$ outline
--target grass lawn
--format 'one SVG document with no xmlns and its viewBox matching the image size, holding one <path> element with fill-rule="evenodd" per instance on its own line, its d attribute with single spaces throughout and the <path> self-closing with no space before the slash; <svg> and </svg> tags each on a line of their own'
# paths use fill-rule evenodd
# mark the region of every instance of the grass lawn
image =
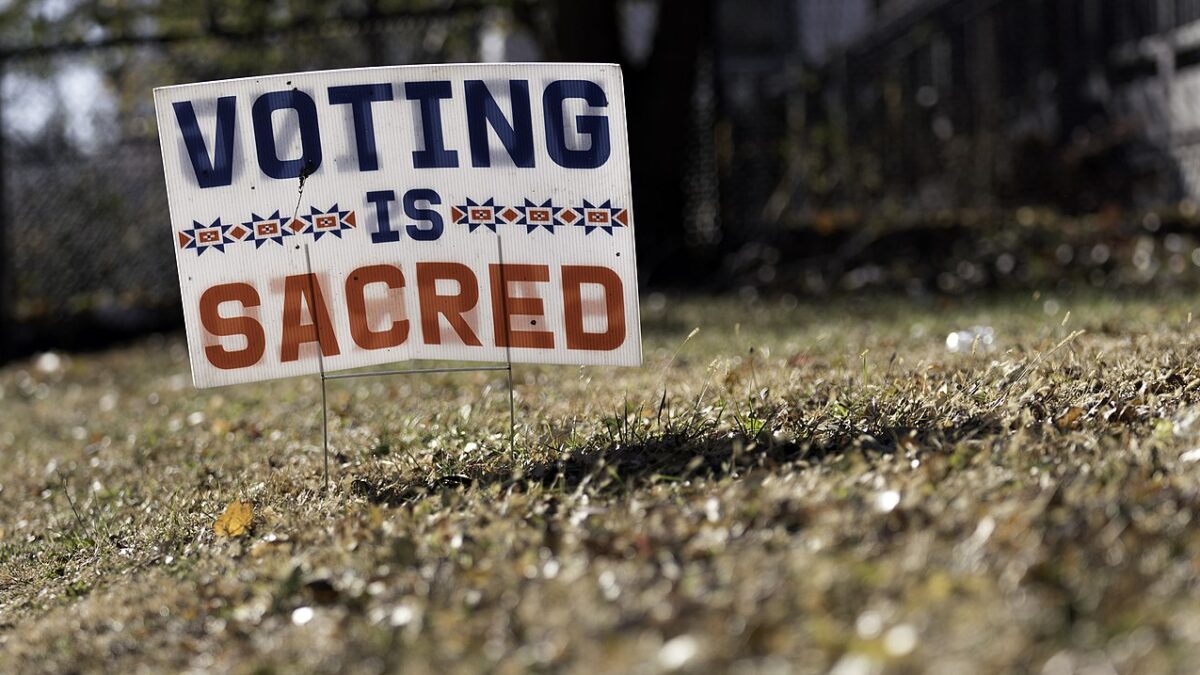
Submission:
<svg viewBox="0 0 1200 675">
<path fill-rule="evenodd" d="M 508 396 L 503 372 L 331 382 L 332 491 L 323 494 L 318 381 L 308 378 L 204 391 L 192 389 L 183 340 L 165 337 L 100 354 L 37 358 L 0 369 L 0 672 L 527 672 L 946 672 L 1190 672 L 1200 661 L 1200 390 L 1198 298 L 1057 299 L 1022 297 L 919 307 L 899 298 L 826 305 L 703 299 L 646 302 L 644 368 L 517 367 L 517 449 L 508 447 Z M 252 503 L 255 523 L 244 538 L 215 537 L 214 520 L 235 497 Z M 991 326 L 995 340 L 948 350 L 946 334 L 975 325 Z"/>
</svg>

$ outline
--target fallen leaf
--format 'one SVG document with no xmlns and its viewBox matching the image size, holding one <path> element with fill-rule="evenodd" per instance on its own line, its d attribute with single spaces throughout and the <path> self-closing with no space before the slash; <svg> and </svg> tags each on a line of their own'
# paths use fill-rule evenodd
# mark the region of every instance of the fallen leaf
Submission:
<svg viewBox="0 0 1200 675">
<path fill-rule="evenodd" d="M 253 508 L 251 504 L 234 499 L 227 506 L 224 512 L 217 519 L 214 524 L 214 531 L 217 536 L 238 537 L 247 534 L 253 522 Z"/>
<path fill-rule="evenodd" d="M 1071 406 L 1055 421 L 1055 425 L 1061 430 L 1070 427 L 1080 418 L 1084 411 L 1080 406 Z"/>
</svg>

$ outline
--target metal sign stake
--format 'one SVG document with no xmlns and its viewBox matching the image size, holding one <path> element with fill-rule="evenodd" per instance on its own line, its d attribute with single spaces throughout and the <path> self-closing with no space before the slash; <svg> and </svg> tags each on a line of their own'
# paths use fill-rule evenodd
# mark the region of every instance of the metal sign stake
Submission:
<svg viewBox="0 0 1200 675">
<path fill-rule="evenodd" d="M 315 307 L 310 306 L 309 311 L 313 321 L 317 335 L 317 346 L 319 370 L 321 383 L 322 413 L 323 453 L 324 477 L 324 490 L 327 494 L 329 490 L 329 451 L 328 428 L 327 389 L 327 378 L 324 365 L 323 346 L 320 330 L 320 322 Z M 316 301 L 315 277 L 313 272 L 310 251 L 307 243 L 304 247 L 310 291 L 310 302 L 315 306 Z"/>
<path fill-rule="evenodd" d="M 509 439 L 509 460 L 515 464 L 515 395 L 513 365 L 511 353 L 511 329 L 507 298 L 508 290 L 501 237 L 497 231 L 497 247 L 501 289 L 502 310 L 504 314 L 504 328 L 506 365 L 500 366 L 445 367 L 387 370 L 327 375 L 325 368 L 320 323 L 314 308 L 309 308 L 317 336 L 318 365 L 321 385 L 324 491 L 328 493 L 330 484 L 329 473 L 329 448 L 327 386 L 329 380 L 351 379 L 364 377 L 446 373 L 507 371 L 507 379 L 510 420 Z M 305 243 L 304 247 L 311 302 L 316 303 L 316 288 L 309 245 Z"/>
<path fill-rule="evenodd" d="M 511 353 L 511 317 L 508 311 L 508 289 L 505 268 L 501 235 L 497 232 L 497 241 L 498 259 L 501 284 L 501 298 L 504 315 L 504 324 L 505 346 L 509 395 L 510 419 L 509 450 L 510 462 L 515 464 L 515 402 L 513 368 Z"/>
</svg>

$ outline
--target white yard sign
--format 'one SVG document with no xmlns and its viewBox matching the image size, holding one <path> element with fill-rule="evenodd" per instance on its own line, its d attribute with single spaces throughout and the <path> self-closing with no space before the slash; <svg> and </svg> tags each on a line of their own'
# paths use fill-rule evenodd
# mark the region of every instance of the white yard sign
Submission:
<svg viewBox="0 0 1200 675">
<path fill-rule="evenodd" d="M 639 365 L 641 349 L 627 135 L 621 72 L 617 66 L 582 64 L 468 64 L 359 69 L 292 74 L 166 87 L 154 92 L 194 382 L 203 387 L 316 373 L 322 365 L 329 371 L 416 359 L 573 364 Z"/>
</svg>

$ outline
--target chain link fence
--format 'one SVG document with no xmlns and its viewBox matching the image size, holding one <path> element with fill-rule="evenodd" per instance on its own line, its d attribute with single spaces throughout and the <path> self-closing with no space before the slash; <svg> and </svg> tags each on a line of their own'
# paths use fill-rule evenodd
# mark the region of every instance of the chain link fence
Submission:
<svg viewBox="0 0 1200 675">
<path fill-rule="evenodd" d="M 456 11 L 309 26 L 267 36 L 211 36 L 97 47 L 73 45 L 4 55 L 3 214 L 0 253 L 0 358 L 46 347 L 89 348 L 119 338 L 180 325 L 179 290 L 168 224 L 168 211 L 150 90 L 157 85 L 238 76 L 256 72 L 281 72 L 377 65 L 478 60 L 482 28 L 488 18 L 478 6 Z"/>
<path fill-rule="evenodd" d="M 946 233 L 989 227 L 1019 239 L 1016 218 L 997 214 L 1039 204 L 1069 213 L 1127 212 L 1196 202 L 1200 189 L 1200 0 L 760 0 L 714 0 L 711 38 L 696 58 L 680 214 L 687 249 L 725 271 L 706 275 L 727 287 L 773 283 L 807 291 L 838 285 L 853 289 L 879 276 L 877 258 L 902 259 L 897 269 L 942 290 L 976 282 L 980 269 L 1021 270 L 1025 255 L 1002 242 L 983 245 L 966 235 L 946 244 Z M 402 15 L 306 23 L 260 35 L 203 30 L 101 46 L 75 44 L 3 52 L 3 228 L 0 252 L 0 329 L 9 351 L 50 345 L 84 346 L 100 334 L 131 334 L 178 324 L 178 294 L 150 90 L 156 85 L 262 73 L 373 65 L 550 57 L 538 32 L 520 17 L 544 9 L 541 3 L 440 2 Z M 667 0 L 620 0 L 636 25 L 626 26 L 626 53 L 649 50 L 655 8 Z M 788 273 L 787 260 L 807 261 Z M 995 259 L 974 260 L 982 250 Z"/>
<path fill-rule="evenodd" d="M 718 32 L 718 147 L 722 236 L 730 248 L 723 277 L 728 287 L 814 294 L 879 287 L 912 295 L 998 288 L 1113 288 L 1145 284 L 1194 285 L 1197 277 L 1200 182 L 1200 0 L 783 0 L 758 4 L 728 3 L 727 16 L 737 17 Z M 751 39 L 744 23 L 757 27 Z"/>
</svg>

